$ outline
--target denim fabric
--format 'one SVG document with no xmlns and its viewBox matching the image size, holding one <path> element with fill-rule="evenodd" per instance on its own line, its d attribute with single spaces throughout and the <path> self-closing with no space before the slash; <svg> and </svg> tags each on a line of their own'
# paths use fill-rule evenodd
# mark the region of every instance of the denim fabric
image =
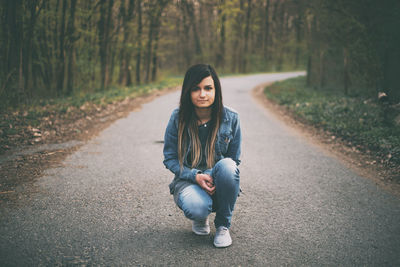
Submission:
<svg viewBox="0 0 400 267">
<path fill-rule="evenodd" d="M 211 176 L 213 177 L 216 188 L 216 192 L 211 196 L 204 191 L 198 184 L 191 184 L 180 191 L 177 198 L 176 203 L 183 211 L 186 217 L 192 220 L 201 220 L 206 218 L 212 211 L 216 211 L 215 223 L 215 227 L 224 226 L 229 228 L 231 224 L 232 213 L 235 205 L 239 190 L 239 185 L 240 181 L 239 176 L 240 173 L 235 162 L 229 158 L 225 158 L 216 163 L 216 164 L 211 171 Z"/>
<path fill-rule="evenodd" d="M 163 153 L 164 155 L 164 166 L 176 175 L 173 181 L 169 186 L 171 195 L 177 190 L 181 190 L 192 183 L 195 184 L 195 178 L 197 173 L 201 172 L 201 170 L 195 168 L 191 168 L 187 161 L 187 155 L 185 155 L 182 169 L 181 169 L 178 158 L 178 149 L 177 145 L 178 137 L 178 113 L 179 109 L 175 109 L 172 113 L 165 132 Z M 224 105 L 222 117 L 223 118 L 218 131 L 216 144 L 215 147 L 215 163 L 225 158 L 230 158 L 235 162 L 237 166 L 240 164 L 241 144 L 241 133 L 239 117 L 238 113 Z M 189 141 L 187 153 L 191 150 L 191 145 Z M 210 174 L 212 170 L 209 169 L 202 172 Z"/>
</svg>

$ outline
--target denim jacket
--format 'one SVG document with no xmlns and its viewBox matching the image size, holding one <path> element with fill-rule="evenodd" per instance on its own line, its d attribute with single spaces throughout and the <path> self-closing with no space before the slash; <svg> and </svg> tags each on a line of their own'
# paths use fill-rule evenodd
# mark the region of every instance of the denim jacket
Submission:
<svg viewBox="0 0 400 267">
<path fill-rule="evenodd" d="M 211 174 L 211 169 L 202 171 L 195 168 L 191 168 L 187 162 L 187 154 L 191 149 L 191 142 L 189 142 L 183 164 L 183 169 L 181 169 L 178 158 L 178 130 L 179 110 L 178 108 L 173 111 L 167 126 L 164 138 L 164 146 L 163 150 L 165 167 L 175 174 L 174 180 L 170 185 L 170 191 L 172 195 L 176 184 L 180 179 L 192 183 L 196 183 L 195 178 L 197 173 L 204 173 Z M 235 161 L 238 166 L 240 164 L 241 144 L 241 134 L 239 116 L 237 112 L 230 108 L 224 106 L 223 111 L 223 118 L 218 131 L 215 149 L 215 162 L 228 157 Z"/>
</svg>

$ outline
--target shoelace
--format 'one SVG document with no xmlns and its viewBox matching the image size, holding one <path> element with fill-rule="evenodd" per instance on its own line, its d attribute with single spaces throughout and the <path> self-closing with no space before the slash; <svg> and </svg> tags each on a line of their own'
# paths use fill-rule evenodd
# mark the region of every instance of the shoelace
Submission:
<svg viewBox="0 0 400 267">
<path fill-rule="evenodd" d="M 228 232 L 228 228 L 224 227 L 222 227 L 218 229 L 218 234 L 220 235 L 224 235 Z"/>
</svg>

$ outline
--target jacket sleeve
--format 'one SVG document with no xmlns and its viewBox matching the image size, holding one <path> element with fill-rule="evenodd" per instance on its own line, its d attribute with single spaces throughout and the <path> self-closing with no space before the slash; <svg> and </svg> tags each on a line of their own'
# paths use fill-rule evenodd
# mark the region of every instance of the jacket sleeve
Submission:
<svg viewBox="0 0 400 267">
<path fill-rule="evenodd" d="M 232 134 L 233 136 L 231 141 L 229 144 L 227 152 L 225 156 L 225 157 L 229 157 L 233 159 L 239 167 L 240 162 L 241 162 L 240 158 L 241 152 L 241 141 L 242 139 L 241 134 L 240 121 L 239 116 L 237 116 L 235 121 L 233 121 L 232 130 Z"/>
<path fill-rule="evenodd" d="M 191 182 L 196 183 L 195 176 L 196 178 L 196 174 L 200 172 L 199 170 L 194 168 L 192 169 L 185 166 L 181 167 L 179 163 L 178 156 L 178 131 L 177 124 L 175 121 L 177 117 L 176 110 L 172 115 L 169 121 L 165 132 L 164 139 L 164 146 L 163 151 L 164 159 L 163 163 L 167 169 L 168 169 L 177 176 L 181 179 L 190 181 Z"/>
</svg>

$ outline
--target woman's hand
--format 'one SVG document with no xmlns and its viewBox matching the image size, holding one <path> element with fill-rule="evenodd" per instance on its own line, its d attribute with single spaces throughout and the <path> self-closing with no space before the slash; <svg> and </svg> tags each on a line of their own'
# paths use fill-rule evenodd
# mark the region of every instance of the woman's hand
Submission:
<svg viewBox="0 0 400 267">
<path fill-rule="evenodd" d="M 215 192 L 215 186 L 213 182 L 213 178 L 209 175 L 200 173 L 196 175 L 196 181 L 199 186 L 206 191 L 209 195 L 213 195 Z"/>
</svg>

